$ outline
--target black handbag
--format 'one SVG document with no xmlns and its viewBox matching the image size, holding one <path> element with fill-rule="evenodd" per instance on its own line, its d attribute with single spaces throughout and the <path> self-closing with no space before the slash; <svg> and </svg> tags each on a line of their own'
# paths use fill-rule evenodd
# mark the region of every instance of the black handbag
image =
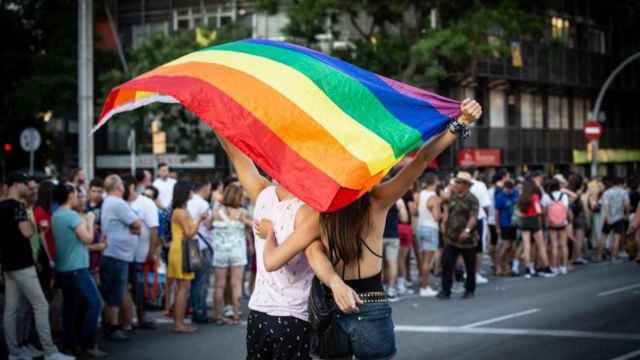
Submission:
<svg viewBox="0 0 640 360">
<path fill-rule="evenodd" d="M 182 240 L 182 253 L 183 257 L 182 266 L 183 273 L 194 273 L 199 271 L 202 269 L 204 260 L 199 248 L 199 242 L 197 238 Z"/>
<path fill-rule="evenodd" d="M 312 282 L 309 300 L 309 320 L 311 329 L 310 340 L 310 346 L 311 354 L 324 359 L 339 358 L 346 357 L 352 355 L 348 343 L 345 345 L 346 336 L 339 327 L 337 320 L 341 313 L 337 306 L 329 289 L 315 276 Z"/>
</svg>

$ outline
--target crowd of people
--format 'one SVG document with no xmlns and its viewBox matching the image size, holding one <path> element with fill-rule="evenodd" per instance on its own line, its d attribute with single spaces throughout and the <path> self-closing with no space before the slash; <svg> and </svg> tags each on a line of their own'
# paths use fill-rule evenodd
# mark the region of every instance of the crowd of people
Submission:
<svg viewBox="0 0 640 360">
<path fill-rule="evenodd" d="M 179 179 L 166 164 L 159 164 L 156 180 L 147 169 L 123 177 L 115 174 L 87 181 L 81 168 L 74 170 L 66 180 L 37 180 L 18 172 L 10 175 L 0 189 L 0 220 L 6 227 L 1 253 L 5 300 L 4 329 L 11 360 L 28 359 L 44 355 L 46 359 L 67 360 L 76 356 L 107 357 L 98 347 L 99 327 L 105 339 L 126 342 L 136 330 L 153 330 L 157 325 L 145 310 L 153 306 L 164 310 L 164 315 L 173 319 L 175 333 L 194 333 L 201 324 L 238 325 L 242 316 L 241 297 L 250 295 L 247 331 L 247 358 L 307 358 L 310 352 L 323 354 L 321 344 L 332 343 L 330 357 L 339 354 L 368 358 L 388 358 L 396 352 L 390 303 L 411 293 L 446 300 L 459 291 L 464 299 L 474 298 L 476 286 L 495 276 L 553 277 L 570 273 L 576 266 L 608 260 L 623 261 L 634 251 L 640 264 L 640 221 L 638 180 L 607 177 L 588 180 L 574 174 L 549 176 L 539 171 L 516 177 L 501 168 L 490 172 L 465 169 L 447 177 L 425 172 L 425 164 L 456 140 L 482 112 L 477 102 L 463 102 L 463 115 L 435 140 L 423 146 L 413 161 L 391 173 L 383 182 L 349 206 L 332 213 L 316 213 L 282 186 L 263 177 L 249 158 L 221 137 L 220 141 L 239 177 L 224 180 L 198 181 Z M 331 335 L 310 327 L 309 291 L 315 281 L 326 285 L 342 315 L 334 320 Z M 373 348 L 356 339 L 363 334 L 377 341 Z M 490 258 L 491 275 L 482 264 Z M 206 298 L 213 293 L 211 310 Z"/>
</svg>

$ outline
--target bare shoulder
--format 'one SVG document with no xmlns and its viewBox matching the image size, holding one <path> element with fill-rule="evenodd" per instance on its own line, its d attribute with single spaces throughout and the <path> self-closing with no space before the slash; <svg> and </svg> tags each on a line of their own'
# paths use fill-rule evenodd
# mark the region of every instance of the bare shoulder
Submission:
<svg viewBox="0 0 640 360">
<path fill-rule="evenodd" d="M 316 210 L 305 204 L 297 211 L 295 218 L 295 223 L 296 225 L 300 224 L 305 221 L 310 220 L 314 218 L 319 219 L 319 214 Z"/>
</svg>

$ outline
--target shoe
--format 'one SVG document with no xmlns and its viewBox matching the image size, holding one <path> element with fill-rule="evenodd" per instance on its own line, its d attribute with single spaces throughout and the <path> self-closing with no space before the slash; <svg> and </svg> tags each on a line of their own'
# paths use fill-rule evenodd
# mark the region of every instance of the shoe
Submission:
<svg viewBox="0 0 640 360">
<path fill-rule="evenodd" d="M 46 360 L 73 360 L 77 359 L 75 357 L 63 354 L 63 353 L 58 352 L 48 355 L 47 355 L 43 358 Z"/>
<path fill-rule="evenodd" d="M 462 297 L 463 300 L 471 299 L 474 298 L 474 293 L 469 292 L 465 292 L 463 296 Z"/>
<path fill-rule="evenodd" d="M 485 278 L 482 274 L 478 273 L 476 275 L 476 284 L 487 284 L 489 282 L 487 278 Z"/>
<path fill-rule="evenodd" d="M 118 342 L 129 341 L 130 337 L 123 331 L 119 329 L 113 331 L 106 335 L 106 339 L 111 341 Z"/>
<path fill-rule="evenodd" d="M 109 356 L 109 354 L 103 351 L 96 347 L 92 349 L 90 349 L 84 350 L 84 357 L 95 358 L 104 358 Z"/>
<path fill-rule="evenodd" d="M 398 296 L 397 292 L 395 288 L 391 287 L 387 292 L 388 301 L 391 302 L 399 301 L 398 300 Z"/>
<path fill-rule="evenodd" d="M 443 292 L 439 292 L 436 296 L 437 299 L 440 300 L 448 300 L 450 299 L 450 295 L 448 295 Z"/>
<path fill-rule="evenodd" d="M 452 293 L 457 294 L 462 294 L 464 291 L 464 286 L 460 283 L 455 283 L 452 288 Z"/>
<path fill-rule="evenodd" d="M 541 277 L 550 278 L 558 276 L 557 275 L 557 273 L 553 272 L 551 268 L 548 267 L 544 269 L 540 272 Z"/>
<path fill-rule="evenodd" d="M 397 293 L 399 296 L 403 296 L 407 293 L 407 289 L 402 282 L 402 284 L 399 283 L 397 287 Z"/>
<path fill-rule="evenodd" d="M 139 323 L 137 327 L 138 329 L 145 330 L 155 330 L 157 329 L 157 325 L 155 322 L 151 321 L 144 321 L 140 323 Z"/>
<path fill-rule="evenodd" d="M 559 270 L 561 275 L 566 275 L 568 274 L 568 270 L 567 267 L 560 267 L 560 269 Z"/>
<path fill-rule="evenodd" d="M 420 288 L 419 292 L 419 296 L 422 297 L 434 297 L 438 295 L 438 292 L 432 289 L 432 288 L 428 286 L 425 288 Z"/>
<path fill-rule="evenodd" d="M 520 275 L 519 271 L 512 270 L 511 273 L 511 277 L 519 277 Z"/>
<path fill-rule="evenodd" d="M 533 276 L 535 276 L 535 272 L 528 268 L 526 270 L 525 268 L 525 273 L 524 277 L 528 279 L 529 279 Z"/>
<path fill-rule="evenodd" d="M 224 317 L 231 317 L 235 314 L 234 313 L 232 306 L 228 305 L 224 307 L 223 314 Z"/>
<path fill-rule="evenodd" d="M 40 350 L 39 350 L 32 345 L 28 345 L 20 348 L 19 350 L 21 354 L 29 358 L 36 358 L 44 356 L 44 352 Z"/>
</svg>

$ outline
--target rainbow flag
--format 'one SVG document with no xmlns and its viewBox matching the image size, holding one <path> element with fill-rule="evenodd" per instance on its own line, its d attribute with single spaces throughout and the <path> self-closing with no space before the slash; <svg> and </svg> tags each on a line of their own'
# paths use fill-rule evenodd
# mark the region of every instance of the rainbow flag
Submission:
<svg viewBox="0 0 640 360">
<path fill-rule="evenodd" d="M 459 115 L 459 102 L 380 76 L 319 52 L 289 43 L 256 39 L 251 39 L 215 46 L 191 53 L 139 76 L 111 90 L 94 131 L 117 113 L 131 110 L 155 102 L 180 103 L 251 158 L 259 167 L 307 204 L 320 211 L 334 211 L 351 203 L 379 182 L 385 174 L 407 154 L 443 130 L 450 118 Z"/>
</svg>

